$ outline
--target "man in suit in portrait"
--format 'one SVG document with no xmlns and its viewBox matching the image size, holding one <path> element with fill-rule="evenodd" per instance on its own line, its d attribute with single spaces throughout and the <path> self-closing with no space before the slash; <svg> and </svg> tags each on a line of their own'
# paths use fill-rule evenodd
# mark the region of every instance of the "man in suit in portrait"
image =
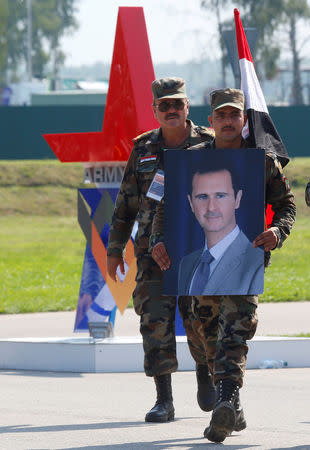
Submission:
<svg viewBox="0 0 310 450">
<path fill-rule="evenodd" d="M 264 251 L 260 248 L 254 248 L 253 245 L 237 225 L 235 213 L 240 206 L 242 195 L 237 173 L 229 162 L 225 162 L 222 157 L 214 156 L 206 168 L 199 168 L 192 173 L 188 198 L 191 209 L 205 234 L 205 242 L 202 248 L 183 257 L 179 266 L 178 289 L 178 295 L 256 295 L 263 292 L 264 269 Z"/>
</svg>

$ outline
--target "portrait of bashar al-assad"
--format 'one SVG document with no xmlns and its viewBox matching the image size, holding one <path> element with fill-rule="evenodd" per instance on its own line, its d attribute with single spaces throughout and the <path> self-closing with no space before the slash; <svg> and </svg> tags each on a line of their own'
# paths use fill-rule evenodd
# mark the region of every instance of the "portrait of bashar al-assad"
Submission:
<svg viewBox="0 0 310 450">
<path fill-rule="evenodd" d="M 254 248 L 252 243 L 238 225 L 236 219 L 236 213 L 242 203 L 243 193 L 240 183 L 238 174 L 232 163 L 224 158 L 213 158 L 205 165 L 193 169 L 189 181 L 189 185 L 187 198 L 192 212 L 204 232 L 204 241 L 199 249 L 188 254 L 181 259 L 178 272 L 178 295 L 255 295 L 263 292 L 264 268 L 264 251 L 260 248 Z"/>
</svg>

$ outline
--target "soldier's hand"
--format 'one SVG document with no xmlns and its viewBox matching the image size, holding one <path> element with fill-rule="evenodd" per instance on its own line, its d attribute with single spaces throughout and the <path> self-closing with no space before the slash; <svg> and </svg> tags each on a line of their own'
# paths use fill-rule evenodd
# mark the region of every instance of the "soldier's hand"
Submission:
<svg viewBox="0 0 310 450">
<path fill-rule="evenodd" d="M 169 269 L 171 262 L 166 250 L 164 243 L 160 242 L 154 246 L 154 247 L 152 251 L 152 256 L 155 261 L 158 265 L 162 271 Z"/>
<path fill-rule="evenodd" d="M 275 228 L 273 227 L 269 229 L 260 234 L 253 242 L 253 247 L 258 247 L 262 245 L 264 245 L 264 249 L 266 252 L 271 250 L 275 248 L 277 244 L 278 240 L 278 237 L 275 231 L 274 232 Z"/>
<path fill-rule="evenodd" d="M 118 267 L 120 267 L 120 270 L 123 275 L 125 275 L 125 272 L 124 261 L 123 257 L 113 256 L 107 256 L 107 268 L 109 276 L 116 282 L 117 281 L 116 276 L 116 272 Z"/>
</svg>

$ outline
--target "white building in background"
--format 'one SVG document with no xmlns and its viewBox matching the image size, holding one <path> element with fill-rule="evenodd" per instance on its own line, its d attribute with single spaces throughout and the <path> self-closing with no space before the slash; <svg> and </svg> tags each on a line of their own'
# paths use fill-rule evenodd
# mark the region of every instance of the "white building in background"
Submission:
<svg viewBox="0 0 310 450">
<path fill-rule="evenodd" d="M 48 92 L 49 83 L 48 80 L 42 80 L 34 79 L 31 81 L 24 81 L 17 83 L 10 83 L 3 89 L 2 96 L 2 105 L 13 106 L 31 105 L 31 100 L 32 94 L 37 93 L 42 94 Z"/>
</svg>

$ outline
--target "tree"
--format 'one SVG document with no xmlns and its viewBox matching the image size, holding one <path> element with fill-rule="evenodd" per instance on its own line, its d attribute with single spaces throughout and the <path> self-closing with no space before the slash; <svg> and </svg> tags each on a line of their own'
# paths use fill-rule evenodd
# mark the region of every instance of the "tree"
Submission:
<svg viewBox="0 0 310 450">
<path fill-rule="evenodd" d="M 292 71 L 293 75 L 292 90 L 292 104 L 303 104 L 300 63 L 301 65 L 301 50 L 303 45 L 300 41 L 297 33 L 299 22 L 310 20 L 310 9 L 307 0 L 236 0 L 236 2 L 242 9 L 242 19 L 245 26 L 254 26 L 258 28 L 259 32 L 259 38 L 256 61 L 259 71 L 263 72 L 267 79 L 271 79 L 277 74 L 280 55 L 284 49 L 285 43 L 285 39 L 279 39 L 279 30 L 286 24 L 289 46 L 292 57 Z"/>
<path fill-rule="evenodd" d="M 278 43 L 275 38 L 275 32 L 282 17 L 282 7 L 284 0 L 235 0 L 235 4 L 240 10 L 243 24 L 245 28 L 256 28 L 259 33 L 256 48 L 256 54 L 255 63 L 259 76 L 264 76 L 270 80 L 278 73 L 278 62 L 280 55 L 280 48 Z M 230 0 L 202 0 L 200 5 L 204 8 L 208 8 L 214 11 L 217 19 L 219 40 L 221 51 L 222 81 L 225 86 L 225 71 L 227 63 L 227 55 L 222 36 L 222 32 L 225 25 L 231 23 L 233 28 L 233 18 L 225 23 L 222 19 L 221 14 L 230 3 Z"/>
<path fill-rule="evenodd" d="M 60 41 L 63 35 L 74 31 L 77 27 L 77 23 L 75 17 L 77 0 L 31 0 L 32 20 L 32 50 L 31 54 L 32 60 L 33 72 L 37 77 L 42 77 L 46 76 L 46 68 L 49 62 L 52 64 L 52 77 L 54 81 L 57 78 L 60 66 L 65 61 L 65 56 L 61 50 L 60 45 Z M 8 82 L 17 80 L 18 74 L 18 70 L 24 65 L 27 60 L 27 31 L 28 27 L 27 16 L 27 0 L 0 0 L 0 83 L 3 84 Z"/>
<path fill-rule="evenodd" d="M 25 15 L 25 9 L 22 0 L 0 0 L 0 12 L 1 16 L 0 37 L 1 48 L 0 69 L 0 80 L 1 86 L 10 80 L 17 80 L 17 73 L 20 61 L 23 56 L 23 47 L 24 31 L 23 18 Z"/>
<path fill-rule="evenodd" d="M 0 68 L 4 67 L 5 62 L 6 58 L 7 46 L 7 41 L 5 38 L 6 31 L 7 27 L 7 22 L 9 13 L 8 0 L 0 0 Z"/>
<path fill-rule="evenodd" d="M 226 85 L 226 68 L 228 63 L 226 47 L 223 38 L 222 32 L 224 23 L 221 16 L 221 12 L 224 8 L 229 2 L 229 0 L 201 0 L 201 7 L 206 9 L 210 9 L 214 11 L 216 16 L 218 33 L 219 39 L 219 44 L 221 52 L 221 66 L 222 86 L 225 87 Z"/>
<path fill-rule="evenodd" d="M 280 54 L 280 49 L 279 42 L 276 41 L 276 31 L 282 19 L 283 3 L 284 0 L 236 0 L 236 4 L 240 9 L 242 20 L 244 27 L 252 27 L 257 28 L 259 34 L 256 49 L 255 65 L 260 76 L 264 76 L 268 79 L 274 78 L 278 72 L 278 65 Z"/>
<path fill-rule="evenodd" d="M 298 46 L 297 25 L 302 20 L 309 20 L 310 16 L 310 8 L 306 0 L 284 0 L 283 10 L 285 19 L 288 25 L 289 44 L 292 57 L 292 71 L 293 75 L 292 90 L 292 103 L 295 105 L 303 104 L 302 86 L 301 79 L 301 71 L 300 67 L 301 63 L 301 54 L 302 44 Z"/>
<path fill-rule="evenodd" d="M 61 51 L 60 42 L 61 38 L 67 33 L 73 32 L 77 27 L 77 23 L 75 18 L 76 6 L 76 0 L 33 0 L 33 21 L 34 25 L 33 34 L 33 41 L 35 44 L 37 63 L 36 61 L 38 72 L 42 71 L 42 67 L 45 67 L 47 60 L 52 63 L 52 88 L 55 88 L 55 83 L 58 76 L 60 67 L 63 63 L 65 59 L 65 54 Z M 47 43 L 48 47 L 48 53 L 45 52 L 40 44 L 44 39 Z"/>
</svg>

